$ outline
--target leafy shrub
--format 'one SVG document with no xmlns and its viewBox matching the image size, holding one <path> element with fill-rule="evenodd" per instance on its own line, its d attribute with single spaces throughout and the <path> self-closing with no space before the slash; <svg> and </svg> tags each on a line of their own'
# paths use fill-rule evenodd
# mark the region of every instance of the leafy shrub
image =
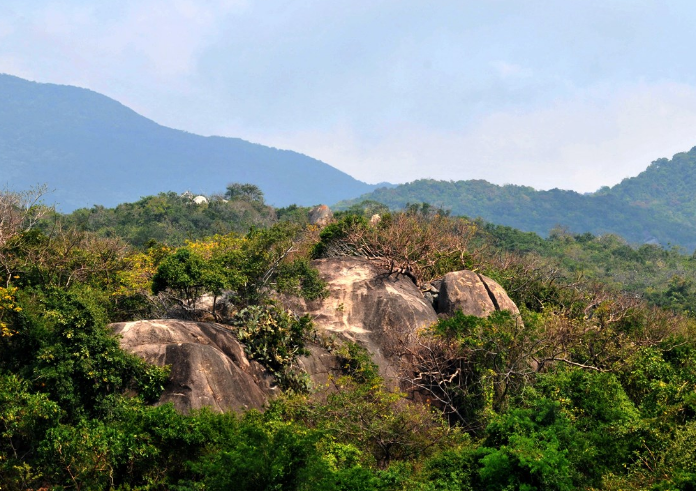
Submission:
<svg viewBox="0 0 696 491">
<path fill-rule="evenodd" d="M 61 410 L 58 404 L 49 400 L 46 394 L 29 392 L 29 384 L 15 375 L 0 374 L 0 488 L 11 490 L 23 490 L 32 488 L 37 484 L 41 474 L 41 470 L 31 466 L 27 461 L 27 456 L 32 456 L 46 432 L 61 416 Z"/>
<path fill-rule="evenodd" d="M 516 408 L 494 419 L 486 430 L 487 436 L 482 447 L 479 451 L 479 474 L 483 489 L 494 490 L 498 489 L 555 490 L 574 490 L 581 481 L 571 460 L 575 449 L 578 433 L 570 421 L 560 411 L 559 405 L 551 401 L 540 400 L 531 408 Z"/>
<path fill-rule="evenodd" d="M 370 354 L 367 350 L 356 343 L 345 343 L 332 353 L 339 358 L 339 362 L 345 374 L 359 384 L 382 384 L 378 367 L 373 361 Z"/>
<path fill-rule="evenodd" d="M 298 295 L 311 300 L 324 297 L 326 293 L 326 286 L 319 276 L 318 272 L 304 256 L 295 257 L 297 240 L 303 234 L 296 224 L 283 222 L 265 230 L 252 230 L 243 237 L 235 235 L 215 236 L 203 241 L 192 242 L 172 253 L 165 254 L 152 277 L 152 292 L 156 294 L 167 292 L 166 303 L 173 301 L 188 309 L 195 309 L 197 299 L 206 293 L 212 293 L 215 308 L 218 297 L 224 293 L 229 301 L 239 306 L 244 306 L 263 303 L 273 291 Z"/>
<path fill-rule="evenodd" d="M 14 325 L 16 334 L 0 345 L 0 367 L 11 370 L 22 375 L 33 382 L 34 388 L 44 391 L 71 417 L 93 413 L 105 397 L 131 389 L 144 389 L 144 394 L 151 400 L 158 397 L 167 378 L 167 370 L 150 365 L 120 349 L 118 341 L 107 328 L 105 312 L 95 301 L 89 288 L 67 290 L 50 289 L 46 292 L 34 292 L 37 298 L 25 300 L 22 305 L 24 309 Z"/>
<path fill-rule="evenodd" d="M 302 391 L 307 389 L 306 381 L 297 373 L 295 364 L 299 356 L 308 355 L 309 351 L 305 349 L 305 339 L 309 336 L 313 329 L 311 318 L 307 315 L 301 317 L 275 306 L 250 306 L 237 313 L 231 322 L 236 328 L 235 334 L 238 340 L 244 344 L 245 351 L 249 357 L 260 362 L 277 377 L 282 387 Z"/>
<path fill-rule="evenodd" d="M 420 333 L 420 342 L 410 355 L 413 372 L 410 382 L 443 410 L 452 420 L 464 425 L 471 432 L 480 434 L 492 414 L 505 408 L 510 398 L 531 380 L 534 373 L 532 358 L 544 345 L 538 342 L 537 322 L 524 323 L 516 316 L 507 311 L 495 311 L 486 319 L 457 312 L 449 318 L 443 318 L 428 329 Z"/>
<path fill-rule="evenodd" d="M 328 252 L 331 245 L 343 240 L 354 230 L 362 230 L 368 227 L 368 221 L 363 215 L 348 214 L 336 222 L 331 223 L 322 229 L 319 236 L 321 240 L 315 246 L 311 254 L 313 258 L 319 258 L 324 256 Z"/>
<path fill-rule="evenodd" d="M 297 259 L 289 263 L 284 263 L 279 266 L 276 279 L 276 287 L 279 292 L 297 295 L 309 300 L 314 300 L 326 297 L 328 293 L 325 282 L 320 278 L 318 270 L 312 267 L 307 259 Z"/>
<path fill-rule="evenodd" d="M 250 413 L 237 424 L 234 442 L 226 445 L 217 452 L 192 465 L 193 470 L 203 476 L 206 489 L 217 490 L 242 489 L 252 491 L 262 491 L 270 489 L 296 490 L 301 489 L 324 489 L 329 473 L 328 465 L 315 445 L 322 435 L 315 431 L 307 431 L 294 425 L 278 421 L 271 421 L 256 413 Z"/>
</svg>

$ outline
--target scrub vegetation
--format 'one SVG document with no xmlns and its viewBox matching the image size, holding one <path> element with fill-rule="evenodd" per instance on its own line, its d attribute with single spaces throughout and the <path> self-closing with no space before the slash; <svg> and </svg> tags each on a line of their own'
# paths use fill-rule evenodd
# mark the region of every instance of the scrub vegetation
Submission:
<svg viewBox="0 0 696 491">
<path fill-rule="evenodd" d="M 170 192 L 111 209 L 97 207 L 63 216 L 41 206 L 40 191 L 0 193 L 0 430 L 0 488 L 10 490 L 42 489 L 249 490 L 452 490 L 693 489 L 696 484 L 696 261 L 682 250 L 655 246 L 630 247 L 620 236 L 552 232 L 549 237 L 457 217 L 422 203 L 394 213 L 374 202 L 355 205 L 322 230 L 307 224 L 307 209 L 298 207 L 276 210 L 263 204 L 263 195 L 250 188 L 231 186 L 228 195 L 198 205 Z M 363 348 L 349 344 L 335 347 L 343 368 L 333 393 L 317 398 L 294 364 L 313 332 L 311 320 L 286 311 L 272 299 L 282 292 L 317 300 L 327 292 L 310 259 L 338 254 L 368 257 L 423 283 L 455 269 L 469 268 L 496 279 L 520 308 L 522 323 L 505 311 L 483 319 L 458 313 L 425 329 L 411 355 L 414 369 L 411 382 L 418 385 L 424 403 L 414 403 L 387 385 Z M 121 350 L 107 327 L 110 322 L 152 317 L 168 313 L 194 317 L 201 294 L 214 296 L 214 315 L 227 315 L 249 355 L 274 373 L 285 390 L 263 413 L 219 414 L 204 410 L 181 415 L 169 405 L 154 406 L 168 375 L 167 368 L 154 367 Z M 381 220 L 369 223 L 375 211 Z"/>
<path fill-rule="evenodd" d="M 481 180 L 455 181 L 440 181 L 424 179 L 389 188 L 380 188 L 359 198 L 340 203 L 340 207 L 348 207 L 365 200 L 381 202 L 394 209 L 406 209 L 410 203 L 428 202 L 457 214 L 474 218 L 479 217 L 488 221 L 547 236 L 551 230 L 560 225 L 575 233 L 591 232 L 596 235 L 617 234 L 631 243 L 653 243 L 677 245 L 691 251 L 696 250 L 696 224 L 693 218 L 696 211 L 696 201 L 693 190 L 696 185 L 696 147 L 688 152 L 677 153 L 671 160 L 662 158 L 654 161 L 645 171 L 610 188 L 604 187 L 593 193 L 581 194 L 574 191 L 555 189 L 539 191 L 527 186 L 511 185 L 500 186 Z"/>
</svg>

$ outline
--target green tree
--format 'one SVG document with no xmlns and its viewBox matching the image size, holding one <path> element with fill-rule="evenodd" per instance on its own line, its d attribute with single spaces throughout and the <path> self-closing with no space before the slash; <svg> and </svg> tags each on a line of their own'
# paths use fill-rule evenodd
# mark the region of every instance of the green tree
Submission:
<svg viewBox="0 0 696 491">
<path fill-rule="evenodd" d="M 264 201 L 264 194 L 258 186 L 251 184 L 232 183 L 227 185 L 225 197 L 231 200 L 245 200 L 262 204 Z"/>
<path fill-rule="evenodd" d="M 171 291 L 182 306 L 195 310 L 196 302 L 204 293 L 212 293 L 215 299 L 231 284 L 221 264 L 213 260 L 206 260 L 200 255 L 188 248 L 183 248 L 164 258 L 158 267 L 152 279 L 152 290 L 155 295 L 167 291 Z M 213 310 L 215 312 L 215 300 Z"/>
</svg>

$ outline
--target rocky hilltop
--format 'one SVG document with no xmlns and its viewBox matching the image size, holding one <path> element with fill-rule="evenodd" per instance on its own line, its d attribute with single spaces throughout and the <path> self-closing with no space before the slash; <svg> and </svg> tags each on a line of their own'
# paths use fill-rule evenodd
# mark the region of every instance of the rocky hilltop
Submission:
<svg viewBox="0 0 696 491">
<path fill-rule="evenodd" d="M 439 318 L 461 309 L 465 314 L 485 317 L 497 310 L 508 310 L 517 315 L 518 309 L 500 286 L 491 279 L 471 271 L 452 272 L 419 288 L 407 275 L 385 272 L 367 259 L 347 257 L 314 260 L 312 264 L 327 284 L 329 293 L 326 298 L 310 301 L 294 297 L 281 298 L 286 307 L 296 312 L 309 314 L 314 321 L 317 333 L 316 340 L 308 346 L 310 353 L 298 361 L 301 367 L 309 376 L 316 391 L 325 390 L 340 372 L 340 361 L 320 339 L 331 340 L 331 344 L 353 342 L 365 348 L 387 382 L 393 386 L 399 385 L 402 375 L 409 370 L 407 354 L 417 341 L 419 331 L 433 324 Z M 179 411 L 186 412 L 206 406 L 218 411 L 262 408 L 278 391 L 271 374 L 258 363 L 247 358 L 243 347 L 235 338 L 231 329 L 223 324 L 166 319 L 112 324 L 114 332 L 120 337 L 123 348 L 157 365 L 171 365 L 171 376 L 159 403 L 172 402 Z"/>
</svg>

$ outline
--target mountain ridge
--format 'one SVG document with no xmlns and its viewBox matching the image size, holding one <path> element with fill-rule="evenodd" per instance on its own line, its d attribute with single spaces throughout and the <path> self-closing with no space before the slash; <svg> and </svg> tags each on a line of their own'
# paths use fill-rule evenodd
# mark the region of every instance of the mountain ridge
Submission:
<svg viewBox="0 0 696 491">
<path fill-rule="evenodd" d="M 696 247 L 696 186 L 696 146 L 689 151 L 675 154 L 672 159 L 658 159 L 636 176 L 626 178 L 614 186 L 602 188 L 595 193 L 581 194 L 575 191 L 558 189 L 538 190 L 528 186 L 512 185 L 496 185 L 483 180 L 447 181 L 423 179 L 385 189 L 379 189 L 337 205 L 338 209 L 345 209 L 364 200 L 375 200 L 395 209 L 403 209 L 409 204 L 425 202 L 449 210 L 455 214 L 482 218 L 486 221 L 547 235 L 555 227 L 566 227 L 575 233 L 618 234 L 633 243 L 655 243 L 677 245 L 692 250 Z"/>
<path fill-rule="evenodd" d="M 351 198 L 378 187 L 357 180 L 323 162 L 293 151 L 274 148 L 236 138 L 217 136 L 202 136 L 160 125 L 115 100 L 91 90 L 72 86 L 31 82 L 14 76 L 0 74 L 0 173 L 3 184 L 15 189 L 22 189 L 44 182 L 51 189 L 60 209 L 66 212 L 96 204 L 112 206 L 166 190 L 208 193 L 221 192 L 229 182 L 250 182 L 262 188 L 269 203 L 280 206 L 294 203 L 305 206 Z"/>
</svg>

